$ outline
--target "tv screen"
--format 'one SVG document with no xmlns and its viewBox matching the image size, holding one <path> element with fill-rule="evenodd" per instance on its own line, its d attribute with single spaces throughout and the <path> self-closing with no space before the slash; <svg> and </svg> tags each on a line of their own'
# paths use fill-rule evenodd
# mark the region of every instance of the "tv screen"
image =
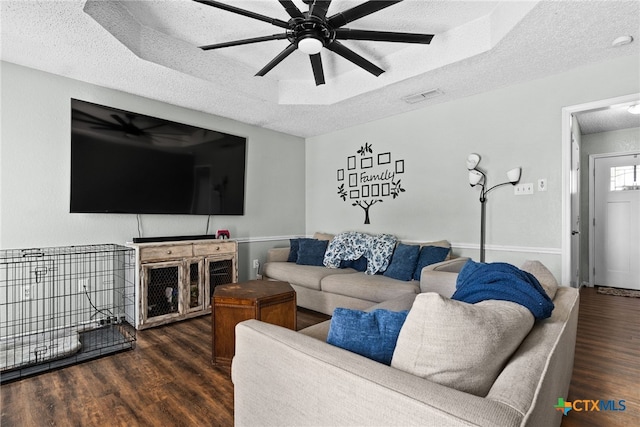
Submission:
<svg viewBox="0 0 640 427">
<path fill-rule="evenodd" d="M 70 209 L 71 213 L 99 213 L 244 215 L 246 138 L 201 128 L 78 100 L 71 99 L 71 188 Z"/>
</svg>

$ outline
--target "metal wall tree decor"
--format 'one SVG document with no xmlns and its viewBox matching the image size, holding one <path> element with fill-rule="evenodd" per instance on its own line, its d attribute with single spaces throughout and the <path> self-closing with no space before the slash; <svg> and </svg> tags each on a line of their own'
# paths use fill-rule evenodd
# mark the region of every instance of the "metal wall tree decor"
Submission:
<svg viewBox="0 0 640 427">
<path fill-rule="evenodd" d="M 393 160 L 390 152 L 375 154 L 370 143 L 364 143 L 354 156 L 347 156 L 346 169 L 337 169 L 338 190 L 337 194 L 342 200 L 351 202 L 352 206 L 358 206 L 364 210 L 365 217 L 364 224 L 370 224 L 369 210 L 373 205 L 383 202 L 385 198 L 396 199 L 401 193 L 405 192 L 397 175 L 404 173 L 404 160 Z"/>
</svg>

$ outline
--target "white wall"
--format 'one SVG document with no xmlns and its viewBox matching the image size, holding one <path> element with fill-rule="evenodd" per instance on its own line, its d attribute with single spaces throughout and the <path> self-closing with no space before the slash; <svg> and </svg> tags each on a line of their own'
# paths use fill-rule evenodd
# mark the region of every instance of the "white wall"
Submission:
<svg viewBox="0 0 640 427">
<path fill-rule="evenodd" d="M 70 172 L 70 99 L 74 98 L 233 134 L 248 138 L 245 216 L 213 216 L 208 230 L 229 229 L 233 237 L 264 246 L 261 241 L 294 235 L 304 234 L 305 209 L 304 154 L 305 148 L 303 139 L 238 122 L 19 66 L 1 62 L 2 83 L 0 201 L 0 248 L 26 248 L 101 243 L 125 243 L 139 234 L 136 216 L 124 214 L 69 214 Z M 141 215 L 142 236 L 159 236 L 205 234 L 207 216 L 165 215 Z M 248 248 L 241 248 L 242 253 L 261 259 L 265 249 L 256 252 Z M 241 278 L 249 276 L 248 260 L 241 257 Z"/>
<path fill-rule="evenodd" d="M 566 106 L 638 92 L 640 85 L 638 56 L 631 56 L 577 69 L 564 73 L 421 109 L 316 137 L 307 139 L 306 159 L 306 229 L 308 234 L 318 231 L 333 232 L 359 230 L 374 233 L 391 233 L 402 239 L 422 241 L 446 238 L 454 243 L 456 253 L 477 258 L 480 232 L 480 207 L 477 190 L 469 187 L 465 160 L 470 152 L 481 154 L 480 167 L 488 173 L 488 186 L 506 181 L 506 171 L 518 165 L 523 168 L 521 183 L 536 183 L 539 178 L 547 178 L 548 192 L 536 192 L 531 196 L 515 196 L 511 187 L 498 188 L 489 194 L 487 206 L 487 260 L 520 263 L 526 259 L 541 259 L 560 279 L 562 211 L 561 166 L 561 109 Z M 390 151 L 394 157 L 406 159 L 402 183 L 406 191 L 394 200 L 387 200 L 371 208 L 371 225 L 364 226 L 362 209 L 340 199 L 337 194 L 336 170 L 343 167 L 347 156 L 352 155 L 365 143 L 370 143 L 375 152 Z"/>
</svg>

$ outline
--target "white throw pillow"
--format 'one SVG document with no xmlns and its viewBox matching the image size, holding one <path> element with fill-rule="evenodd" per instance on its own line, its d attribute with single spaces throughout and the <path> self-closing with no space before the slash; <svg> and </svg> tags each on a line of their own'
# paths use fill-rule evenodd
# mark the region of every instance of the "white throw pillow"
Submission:
<svg viewBox="0 0 640 427">
<path fill-rule="evenodd" d="M 528 260 L 522 265 L 521 270 L 525 271 L 533 275 L 540 283 L 551 300 L 553 300 L 557 292 L 558 284 L 554 276 L 540 261 L 534 260 Z"/>
<path fill-rule="evenodd" d="M 391 366 L 449 387 L 479 396 L 485 396 L 507 361 L 533 327 L 534 317 L 528 309 L 514 302 L 491 300 L 470 304 L 450 299 L 435 293 L 424 293 L 417 296 L 399 335 L 393 356 Z"/>
</svg>

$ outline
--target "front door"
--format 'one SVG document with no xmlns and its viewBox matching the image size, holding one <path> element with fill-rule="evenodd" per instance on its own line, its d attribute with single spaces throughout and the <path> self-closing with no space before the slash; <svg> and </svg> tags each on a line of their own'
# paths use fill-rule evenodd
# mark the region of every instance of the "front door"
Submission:
<svg viewBox="0 0 640 427">
<path fill-rule="evenodd" d="M 592 222 L 595 239 L 594 246 L 594 262 L 593 283 L 598 285 L 634 289 L 640 289 L 640 155 L 636 154 L 608 157 L 599 157 L 594 159 L 594 207 L 595 217 Z"/>
</svg>

